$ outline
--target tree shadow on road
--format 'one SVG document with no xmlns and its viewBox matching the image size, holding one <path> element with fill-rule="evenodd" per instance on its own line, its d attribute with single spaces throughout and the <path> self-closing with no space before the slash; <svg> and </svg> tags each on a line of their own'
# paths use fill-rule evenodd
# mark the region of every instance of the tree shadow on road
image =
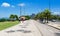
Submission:
<svg viewBox="0 0 60 36">
<path fill-rule="evenodd" d="M 18 32 L 27 33 L 31 33 L 31 30 L 27 30 L 21 29 L 19 30 L 10 30 L 5 32 L 9 33 Z"/>
<path fill-rule="evenodd" d="M 17 30 L 18 32 L 27 33 L 31 33 L 31 31 L 29 30 L 24 30 L 20 29 L 22 30 Z"/>
<path fill-rule="evenodd" d="M 9 30 L 11 31 L 5 31 L 8 33 L 12 33 L 16 31 L 13 30 Z"/>
</svg>

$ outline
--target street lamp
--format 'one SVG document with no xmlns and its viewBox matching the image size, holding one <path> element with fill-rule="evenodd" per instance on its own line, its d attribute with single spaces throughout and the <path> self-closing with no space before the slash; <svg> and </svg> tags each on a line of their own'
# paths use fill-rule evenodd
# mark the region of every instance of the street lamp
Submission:
<svg viewBox="0 0 60 36">
<path fill-rule="evenodd" d="M 19 20 L 21 20 L 22 16 L 21 18 L 22 14 L 22 7 L 26 5 L 24 3 L 20 3 L 22 4 L 19 4 L 20 8 L 20 16 Z"/>
<path fill-rule="evenodd" d="M 51 10 L 50 7 L 51 9 L 50 0 L 49 1 L 49 10 Z"/>
<path fill-rule="evenodd" d="M 24 3 L 20 3 L 22 4 L 19 4 L 20 8 L 20 17 L 22 14 L 22 7 L 26 5 Z"/>
</svg>

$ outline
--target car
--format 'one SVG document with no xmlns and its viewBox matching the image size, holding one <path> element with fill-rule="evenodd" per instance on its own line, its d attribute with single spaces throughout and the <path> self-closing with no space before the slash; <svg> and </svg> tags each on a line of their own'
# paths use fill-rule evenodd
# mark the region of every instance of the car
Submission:
<svg viewBox="0 0 60 36">
<path fill-rule="evenodd" d="M 56 20 L 52 20 L 52 22 L 56 22 Z"/>
</svg>

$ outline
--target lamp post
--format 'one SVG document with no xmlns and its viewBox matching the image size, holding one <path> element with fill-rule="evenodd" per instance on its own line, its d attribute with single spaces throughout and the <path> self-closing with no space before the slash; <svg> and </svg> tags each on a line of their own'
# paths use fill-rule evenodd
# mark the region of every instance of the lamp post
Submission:
<svg viewBox="0 0 60 36">
<path fill-rule="evenodd" d="M 20 15 L 21 17 L 22 10 L 20 5 Z"/>
<path fill-rule="evenodd" d="M 22 7 L 26 4 L 22 3 L 20 5 L 19 3 L 20 9 L 20 16 L 22 16 Z"/>
<path fill-rule="evenodd" d="M 51 10 L 50 7 L 51 9 L 50 0 L 49 1 L 49 10 Z"/>
<path fill-rule="evenodd" d="M 19 20 L 21 20 L 22 16 L 23 18 L 22 13 L 22 7 L 26 4 L 22 3 L 20 5 L 19 3 L 20 9 L 20 16 Z"/>
</svg>

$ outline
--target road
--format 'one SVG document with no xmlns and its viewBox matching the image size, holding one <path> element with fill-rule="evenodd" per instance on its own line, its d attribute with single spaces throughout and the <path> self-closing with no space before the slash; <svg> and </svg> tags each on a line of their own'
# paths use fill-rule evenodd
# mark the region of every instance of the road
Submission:
<svg viewBox="0 0 60 36">
<path fill-rule="evenodd" d="M 60 30 L 54 28 L 47 25 L 48 24 L 43 24 L 34 20 L 29 20 L 25 21 L 23 23 L 19 23 L 18 25 L 8 28 L 4 30 L 0 31 L 0 36 L 60 36 Z"/>
<path fill-rule="evenodd" d="M 35 20 L 35 24 L 36 26 L 40 31 L 42 35 L 43 36 L 60 36 L 60 30 L 59 30 L 47 25 L 48 24 L 43 24 L 39 22 L 36 22 Z M 34 22 L 34 21 L 33 20 L 33 22 Z"/>
<path fill-rule="evenodd" d="M 23 23 L 19 23 L 18 25 L 8 28 L 4 30 L 0 31 L 0 36 L 41 36 L 41 35 L 40 31 L 36 28 L 35 24 L 30 20 L 26 20 L 28 21 L 24 21 Z"/>
<path fill-rule="evenodd" d="M 55 23 L 59 25 L 60 25 L 60 21 L 56 21 Z"/>
</svg>

